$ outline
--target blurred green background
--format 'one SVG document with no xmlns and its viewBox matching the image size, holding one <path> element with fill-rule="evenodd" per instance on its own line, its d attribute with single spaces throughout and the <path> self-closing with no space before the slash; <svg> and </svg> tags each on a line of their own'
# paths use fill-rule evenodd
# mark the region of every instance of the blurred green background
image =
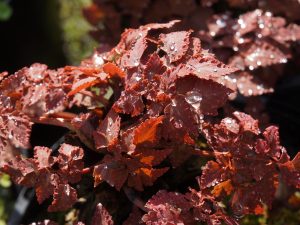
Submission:
<svg viewBox="0 0 300 225">
<path fill-rule="evenodd" d="M 36 62 L 47 64 L 51 68 L 63 67 L 67 64 L 79 64 L 82 59 L 89 56 L 97 46 L 96 41 L 91 38 L 87 32 L 92 28 L 85 20 L 82 15 L 82 8 L 87 5 L 90 4 L 91 0 L 16 0 L 9 1 L 4 0 L 0 0 L 0 72 L 5 71 L 12 73 L 24 67 Z M 6 225 L 10 213 L 18 192 L 15 187 L 11 185 L 10 178 L 6 175 L 0 174 L 0 225 Z"/>
<path fill-rule="evenodd" d="M 25 0 L 18 0 L 10 1 L 0 0 L 0 71 L 5 71 L 14 72 L 22 67 L 27 66 L 35 62 L 45 63 L 51 68 L 61 67 L 67 64 L 78 64 L 82 58 L 89 56 L 93 50 L 97 45 L 95 41 L 87 34 L 91 28 L 89 24 L 85 21 L 82 15 L 82 7 L 89 4 L 91 0 Z"/>
</svg>

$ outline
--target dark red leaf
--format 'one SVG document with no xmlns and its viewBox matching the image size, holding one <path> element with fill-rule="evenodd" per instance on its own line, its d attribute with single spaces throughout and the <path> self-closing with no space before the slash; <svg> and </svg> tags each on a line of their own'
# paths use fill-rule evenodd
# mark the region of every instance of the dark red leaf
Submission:
<svg viewBox="0 0 300 225">
<path fill-rule="evenodd" d="M 113 225 L 114 223 L 111 216 L 107 210 L 104 207 L 101 203 L 98 203 L 94 212 L 93 219 L 92 217 L 91 225 Z"/>
<path fill-rule="evenodd" d="M 97 149 L 105 148 L 114 143 L 117 139 L 119 134 L 121 119 L 117 113 L 113 110 L 110 110 L 110 111 L 106 116 L 104 120 L 100 122 L 100 124 L 96 131 L 93 134 L 95 142 L 95 145 Z"/>
<path fill-rule="evenodd" d="M 76 203 L 77 199 L 77 194 L 75 189 L 73 188 L 68 184 L 59 184 L 55 189 L 53 197 L 53 200 L 51 204 L 48 208 L 49 213 L 50 212 L 65 211 L 70 208 Z"/>
</svg>

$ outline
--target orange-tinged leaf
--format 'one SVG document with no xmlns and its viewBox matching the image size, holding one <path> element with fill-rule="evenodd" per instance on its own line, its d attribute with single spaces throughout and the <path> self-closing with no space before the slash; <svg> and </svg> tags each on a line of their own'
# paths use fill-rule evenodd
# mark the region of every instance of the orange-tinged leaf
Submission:
<svg viewBox="0 0 300 225">
<path fill-rule="evenodd" d="M 212 193 L 215 197 L 219 197 L 221 194 L 223 190 L 226 194 L 226 195 L 230 195 L 232 192 L 234 188 L 233 187 L 231 183 L 231 180 L 226 180 L 228 181 L 221 182 L 220 184 L 216 185 L 212 191 Z"/>
<path fill-rule="evenodd" d="M 145 149 L 137 149 L 133 155 L 134 157 L 139 159 L 139 161 L 145 164 L 150 166 L 154 166 L 158 165 L 167 157 L 168 157 L 173 150 L 169 148 L 161 150 Z"/>
<path fill-rule="evenodd" d="M 98 77 L 98 76 L 101 71 L 101 69 L 99 68 L 82 67 L 71 66 L 65 66 L 64 69 L 65 73 L 68 74 L 68 72 L 79 71 L 85 75 L 88 76 Z"/>
<path fill-rule="evenodd" d="M 264 207 L 260 205 L 259 206 L 258 204 L 254 210 L 255 215 L 263 215 L 265 211 Z"/>
<path fill-rule="evenodd" d="M 76 94 L 82 90 L 93 86 L 101 81 L 101 80 L 95 77 L 88 77 L 86 78 L 81 80 L 74 84 L 72 88 L 73 90 L 68 93 L 67 96 L 71 96 Z"/>
<path fill-rule="evenodd" d="M 194 139 L 192 139 L 190 135 L 187 133 L 186 133 L 183 138 L 184 142 L 185 143 L 189 145 L 194 145 L 195 143 Z"/>
<path fill-rule="evenodd" d="M 151 118 L 145 121 L 140 125 L 137 127 L 135 131 L 133 143 L 136 145 L 146 142 L 151 143 L 155 142 L 157 137 L 157 129 L 160 123 L 161 125 L 163 118 L 163 116 L 161 116 L 156 118 Z"/>
<path fill-rule="evenodd" d="M 144 186 L 149 186 L 153 185 L 153 184 L 157 178 L 158 178 L 168 171 L 169 168 L 165 167 L 167 168 L 152 169 L 154 168 L 141 168 L 134 171 L 128 178 L 128 182 L 127 182 L 129 187 L 132 187 L 139 191 L 143 191 L 144 190 Z"/>
<path fill-rule="evenodd" d="M 121 70 L 123 69 L 121 69 L 116 65 L 112 63 L 109 62 L 103 65 L 103 71 L 111 76 L 113 76 L 117 75 L 122 78 L 126 76 L 125 75 L 124 71 Z"/>
</svg>

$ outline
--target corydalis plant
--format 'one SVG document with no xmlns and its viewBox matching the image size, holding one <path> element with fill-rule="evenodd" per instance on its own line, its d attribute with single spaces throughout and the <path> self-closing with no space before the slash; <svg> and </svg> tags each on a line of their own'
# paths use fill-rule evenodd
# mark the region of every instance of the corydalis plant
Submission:
<svg viewBox="0 0 300 225">
<path fill-rule="evenodd" d="M 245 114 L 237 112 L 230 118 L 226 118 L 218 125 L 217 119 L 218 109 L 224 105 L 234 90 L 224 85 L 225 77 L 238 70 L 222 63 L 201 47 L 201 43 L 192 30 L 176 30 L 177 20 L 163 24 L 149 24 L 136 29 L 128 29 L 122 34 L 120 43 L 108 52 L 97 52 L 78 67 L 69 66 L 56 70 L 49 70 L 45 65 L 35 64 L 12 75 L 3 74 L 0 93 L 2 126 L 0 147 L 1 171 L 8 173 L 17 184 L 35 188 L 39 203 L 53 196 L 49 211 L 64 211 L 77 202 L 77 193 L 75 184 L 81 184 L 82 174 L 89 174 L 93 177 L 95 188 L 105 182 L 119 191 L 124 191 L 129 199 L 147 213 L 135 209 L 127 221 L 137 218 L 147 224 L 158 224 L 163 220 L 163 224 L 176 223 L 194 224 L 200 221 L 214 224 L 223 222 L 227 224 L 238 224 L 233 215 L 255 213 L 259 214 L 264 204 L 271 206 L 281 176 L 292 186 L 299 187 L 299 155 L 291 162 L 284 149 L 279 145 L 277 129 L 273 127 L 267 129 L 261 137 L 257 121 Z M 184 194 L 169 192 L 162 190 L 145 204 L 140 200 L 131 199 L 129 192 L 135 190 L 149 198 L 144 189 L 167 176 L 167 171 L 174 171 L 192 155 L 215 158 L 203 168 L 203 174 L 198 178 L 200 191 L 192 189 Z M 78 147 L 75 141 L 62 145 L 56 153 L 45 147 L 34 147 L 34 158 L 26 158 L 19 153 L 20 148 L 29 148 L 30 129 L 33 123 L 49 124 L 69 128 L 85 148 Z M 112 224 L 112 218 L 101 204 L 96 210 L 96 215 L 103 223 Z M 100 159 L 96 162 L 87 162 L 88 166 L 84 169 L 83 158 L 91 150 L 96 152 Z M 206 150 L 201 149 L 199 143 L 200 137 L 206 137 L 208 145 Z M 229 210 L 220 206 L 221 201 L 225 202 L 230 198 Z M 256 189 L 255 195 L 246 191 L 248 186 Z"/>
<path fill-rule="evenodd" d="M 275 0 L 265 0 L 261 1 L 249 0 L 230 0 L 226 1 L 210 0 L 192 1 L 194 0 L 175 1 L 145 1 L 141 2 L 135 1 L 121 1 L 110 0 L 108 1 L 95 1 L 91 6 L 84 9 L 83 11 L 87 19 L 95 28 L 91 32 L 101 44 L 111 44 L 120 39 L 118 33 L 125 27 L 121 21 L 125 21 L 132 26 L 145 23 L 163 21 L 167 19 L 179 18 L 182 20 L 181 28 L 186 29 L 192 28 L 198 33 L 198 37 L 202 40 L 204 48 L 209 48 L 216 56 L 220 60 L 224 63 L 235 66 L 241 70 L 240 72 L 230 76 L 225 77 L 224 83 L 238 90 L 241 95 L 248 97 L 272 93 L 276 82 L 285 72 L 282 64 L 287 63 L 290 58 L 292 58 L 291 44 L 297 42 L 300 38 L 300 29 L 298 25 L 289 21 L 297 21 L 299 18 L 300 3 L 296 0 L 281 1 Z M 242 10 L 238 16 L 236 14 L 235 8 L 241 8 Z M 170 10 L 160 10 L 167 7 Z M 230 97 L 233 99 L 234 95 Z"/>
<path fill-rule="evenodd" d="M 288 24 L 284 18 L 280 17 L 274 17 L 271 12 L 265 12 L 259 9 L 241 15 L 234 20 L 229 14 L 215 15 L 207 22 L 208 31 L 199 31 L 201 39 L 205 41 L 209 48 L 225 61 L 241 70 L 241 72 L 231 76 L 227 77 L 226 82 L 236 85 L 239 92 L 245 96 L 254 96 L 263 94 L 273 92 L 273 87 L 277 79 L 282 74 L 282 68 L 274 65 L 286 63 L 291 56 L 291 43 L 300 40 L 300 27 L 295 24 Z"/>
</svg>

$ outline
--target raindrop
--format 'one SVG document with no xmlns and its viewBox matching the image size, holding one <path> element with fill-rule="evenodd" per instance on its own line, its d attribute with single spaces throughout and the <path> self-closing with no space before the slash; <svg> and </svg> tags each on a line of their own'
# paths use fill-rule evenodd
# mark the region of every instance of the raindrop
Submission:
<svg viewBox="0 0 300 225">
<path fill-rule="evenodd" d="M 43 78 L 41 74 L 37 74 L 39 75 L 36 75 L 37 80 L 38 79 L 42 79 Z"/>
<path fill-rule="evenodd" d="M 195 110 L 197 112 L 199 111 L 202 99 L 202 98 L 201 94 L 197 91 L 190 91 L 186 93 L 186 97 L 185 98 L 186 102 L 190 104 Z"/>
<path fill-rule="evenodd" d="M 262 29 L 266 26 L 262 23 L 260 23 L 259 26 L 260 29 Z"/>
<path fill-rule="evenodd" d="M 256 9 L 255 12 L 257 16 L 261 16 L 262 15 L 262 11 L 260 9 Z"/>
<path fill-rule="evenodd" d="M 176 107 L 176 101 L 173 99 L 172 98 L 171 105 L 174 107 Z"/>
<path fill-rule="evenodd" d="M 134 66 L 138 66 L 139 65 L 139 61 L 137 60 L 138 59 L 134 60 Z"/>
<path fill-rule="evenodd" d="M 272 17 L 272 13 L 268 11 L 264 14 L 268 17 Z"/>
<path fill-rule="evenodd" d="M 136 76 L 135 79 L 136 81 L 140 81 L 142 78 L 140 76 Z"/>
<path fill-rule="evenodd" d="M 69 185 L 65 185 L 66 189 L 66 195 L 69 196 L 70 194 L 70 186 Z"/>
<path fill-rule="evenodd" d="M 226 124 L 232 124 L 232 119 L 230 118 L 225 118 L 224 121 Z"/>
<path fill-rule="evenodd" d="M 262 90 L 263 89 L 263 85 L 257 85 L 256 89 L 257 87 L 257 90 Z"/>
<path fill-rule="evenodd" d="M 216 24 L 220 27 L 222 28 L 226 26 L 226 22 L 225 21 L 221 19 L 217 19 Z"/>
<path fill-rule="evenodd" d="M 287 59 L 286 58 L 282 58 L 281 60 L 280 58 L 280 63 L 287 63 Z"/>
<path fill-rule="evenodd" d="M 103 58 L 97 55 L 94 55 L 94 62 L 97 66 L 105 64 L 104 63 L 104 62 Z"/>
<path fill-rule="evenodd" d="M 202 101 L 202 97 L 200 93 L 197 91 L 190 91 L 186 93 L 186 95 L 185 100 L 190 104 L 194 104 Z"/>
<path fill-rule="evenodd" d="M 243 19 L 238 19 L 238 23 L 242 29 L 245 29 L 246 27 L 246 25 Z"/>
<path fill-rule="evenodd" d="M 179 121 L 175 122 L 174 126 L 175 124 L 175 128 L 182 128 L 183 127 L 182 122 L 181 120 L 177 120 Z"/>
<path fill-rule="evenodd" d="M 239 44 L 243 44 L 244 43 L 244 39 L 243 38 L 239 38 L 238 41 Z"/>
</svg>

